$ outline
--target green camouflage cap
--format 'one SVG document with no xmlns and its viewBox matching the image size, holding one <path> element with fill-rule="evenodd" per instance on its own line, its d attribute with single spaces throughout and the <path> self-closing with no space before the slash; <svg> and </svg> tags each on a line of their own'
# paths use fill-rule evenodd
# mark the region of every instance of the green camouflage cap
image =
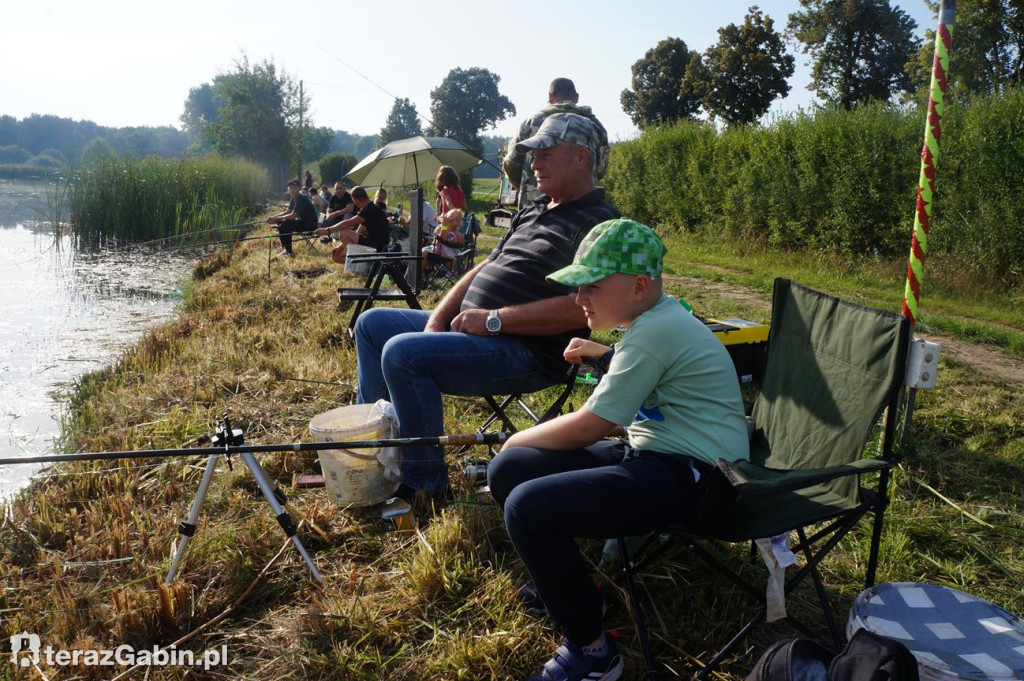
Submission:
<svg viewBox="0 0 1024 681">
<path fill-rule="evenodd" d="M 664 256 L 667 250 L 663 242 L 649 227 L 628 219 L 616 219 L 603 222 L 594 227 L 580 244 L 572 264 L 546 276 L 548 280 L 568 286 L 575 287 L 591 284 L 612 274 L 646 275 L 652 278 L 661 276 Z"/>
<path fill-rule="evenodd" d="M 553 147 L 564 142 L 569 142 L 588 148 L 593 154 L 597 146 L 598 133 L 591 121 L 585 117 L 574 113 L 556 113 L 547 117 L 533 136 L 516 144 L 515 151 L 520 154 L 527 153 L 535 149 L 544 149 Z"/>
</svg>

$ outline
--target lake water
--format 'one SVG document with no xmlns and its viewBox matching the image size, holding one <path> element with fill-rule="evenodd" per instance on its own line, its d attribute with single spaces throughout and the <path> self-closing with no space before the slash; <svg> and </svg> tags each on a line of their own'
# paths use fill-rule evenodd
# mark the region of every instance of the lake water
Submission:
<svg viewBox="0 0 1024 681">
<path fill-rule="evenodd" d="M 180 297 L 180 283 L 196 256 L 172 252 L 147 253 L 115 251 L 75 253 L 69 240 L 57 242 L 47 221 L 49 192 L 45 184 L 0 179 L 0 458 L 51 454 L 60 432 L 60 398 L 82 374 L 115 362 L 123 351 L 151 327 L 170 318 Z M 38 467 L 26 465 L 0 466 L 0 501 L 23 486 Z"/>
</svg>

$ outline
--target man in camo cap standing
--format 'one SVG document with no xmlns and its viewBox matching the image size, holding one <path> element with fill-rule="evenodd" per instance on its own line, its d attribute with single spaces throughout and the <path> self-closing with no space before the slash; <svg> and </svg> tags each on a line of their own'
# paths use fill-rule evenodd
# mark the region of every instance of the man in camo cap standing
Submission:
<svg viewBox="0 0 1024 681">
<path fill-rule="evenodd" d="M 518 143 L 535 135 L 545 120 L 554 113 L 574 113 L 590 120 L 597 135 L 596 143 L 592 153 L 594 162 L 595 182 L 604 176 L 608 166 L 609 146 L 606 131 L 588 106 L 578 106 L 579 95 L 576 91 L 573 81 L 567 78 L 555 78 L 549 86 L 548 105 L 523 122 L 517 135 L 509 141 L 502 166 L 503 172 L 509 180 L 519 191 L 518 208 L 523 209 L 538 197 L 537 181 L 530 166 L 533 154 L 528 151 L 522 153 L 516 149 Z"/>
<path fill-rule="evenodd" d="M 570 286 L 544 279 L 549 273 L 571 263 L 577 248 L 594 225 L 619 216 L 593 181 L 593 159 L 600 135 L 589 119 L 569 112 L 550 115 L 534 136 L 519 143 L 520 153 L 533 152 L 532 166 L 543 196 L 515 216 L 509 231 L 485 260 L 461 278 L 433 311 L 375 308 L 360 315 L 355 328 L 359 380 L 357 403 L 370 403 L 389 398 L 397 412 L 400 437 L 435 437 L 443 433 L 442 394 L 472 396 L 533 392 L 566 380 L 569 367 L 561 354 L 571 337 L 588 334 L 585 314 L 573 303 Z M 403 447 L 403 483 L 385 512 L 392 516 L 409 505 L 418 490 L 442 497 L 449 491 L 448 470 L 442 446 Z M 439 357 L 458 358 L 439 364 Z"/>
</svg>

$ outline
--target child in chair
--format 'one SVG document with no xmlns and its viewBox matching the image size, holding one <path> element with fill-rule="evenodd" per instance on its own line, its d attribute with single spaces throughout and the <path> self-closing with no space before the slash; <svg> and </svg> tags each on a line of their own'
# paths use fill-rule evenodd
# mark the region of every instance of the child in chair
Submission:
<svg viewBox="0 0 1024 681">
<path fill-rule="evenodd" d="M 548 280 L 577 288 L 576 303 L 582 307 L 591 331 L 628 327 L 614 349 L 586 339 L 573 338 L 563 355 L 572 364 L 591 357 L 609 365 L 606 373 L 582 409 L 513 434 L 488 468 L 490 491 L 502 508 L 509 536 L 534 583 L 520 591 L 525 598 L 538 599 L 562 629 L 566 639 L 532 681 L 568 680 L 613 681 L 621 676 L 623 664 L 614 639 L 602 630 L 602 602 L 574 538 L 604 538 L 639 535 L 673 523 L 694 521 L 702 505 L 706 481 L 718 458 L 733 460 L 749 458 L 748 438 L 737 374 L 726 349 L 705 325 L 662 291 L 663 243 L 650 228 L 629 220 L 617 219 L 598 224 L 583 240 L 572 264 L 547 276 Z M 619 425 L 627 427 L 628 442 L 604 439 Z"/>
<path fill-rule="evenodd" d="M 455 270 L 455 260 L 458 255 L 458 248 L 465 245 L 465 236 L 459 231 L 463 221 L 464 215 L 463 211 L 456 208 L 448 211 L 442 215 L 440 228 L 435 230 L 433 245 L 422 248 L 422 269 L 427 269 L 429 253 L 433 253 L 446 260 L 446 264 L 450 269 Z"/>
</svg>

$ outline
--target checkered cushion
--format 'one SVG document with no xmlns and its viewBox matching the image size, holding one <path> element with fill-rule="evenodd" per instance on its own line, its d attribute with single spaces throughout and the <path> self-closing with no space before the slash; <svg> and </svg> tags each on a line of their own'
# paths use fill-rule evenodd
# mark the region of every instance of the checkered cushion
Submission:
<svg viewBox="0 0 1024 681">
<path fill-rule="evenodd" d="M 954 589 L 925 583 L 902 582 L 881 584 L 863 591 L 854 602 L 847 627 L 848 636 L 860 628 L 903 642 L 917 658 L 922 679 L 949 681 L 957 679 L 986 680 L 1024 679 L 1024 621 L 991 603 Z"/>
</svg>

